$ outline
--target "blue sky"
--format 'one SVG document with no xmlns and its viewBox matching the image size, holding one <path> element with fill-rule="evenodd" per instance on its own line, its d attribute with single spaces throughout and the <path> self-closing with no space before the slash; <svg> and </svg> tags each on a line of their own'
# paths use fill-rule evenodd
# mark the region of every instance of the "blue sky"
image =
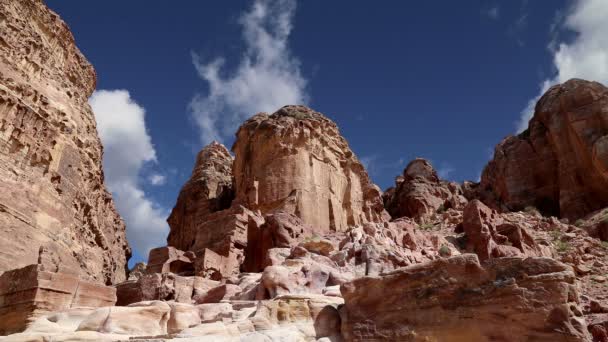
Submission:
<svg viewBox="0 0 608 342">
<path fill-rule="evenodd" d="M 128 225 L 129 237 L 139 260 L 151 246 L 163 244 L 167 230 L 164 221 L 193 165 L 196 152 L 213 137 L 231 147 L 235 125 L 256 112 L 300 101 L 334 119 L 355 152 L 368 167 L 372 179 L 384 189 L 390 186 L 409 160 L 419 156 L 430 159 L 443 176 L 455 180 L 476 180 L 498 141 L 520 128 L 522 112 L 529 112 L 529 103 L 549 85 L 577 76 L 606 81 L 608 74 L 608 26 L 603 23 L 608 14 L 607 2 L 600 0 L 510 1 L 387 1 L 378 3 L 351 1 L 195 1 L 168 2 L 139 0 L 94 2 L 47 0 L 47 4 L 69 24 L 79 47 L 97 70 L 99 91 L 91 99 L 106 152 L 105 167 L 109 186 Z"/>
</svg>

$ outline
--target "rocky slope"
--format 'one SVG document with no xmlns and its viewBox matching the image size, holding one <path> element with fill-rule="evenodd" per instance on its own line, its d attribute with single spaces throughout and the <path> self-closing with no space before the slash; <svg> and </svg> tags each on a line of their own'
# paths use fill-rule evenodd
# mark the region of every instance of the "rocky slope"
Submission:
<svg viewBox="0 0 608 342">
<path fill-rule="evenodd" d="M 96 130 L 95 120 L 87 100 L 95 88 L 96 76 L 94 69 L 75 46 L 74 39 L 66 24 L 39 0 L 0 1 L 0 272 L 37 263 L 39 247 L 52 250 L 62 265 L 81 271 L 82 276 L 103 284 L 114 284 L 126 279 L 126 264 L 131 252 L 126 239 L 124 225 L 103 182 L 102 161 L 102 148 Z"/>
</svg>

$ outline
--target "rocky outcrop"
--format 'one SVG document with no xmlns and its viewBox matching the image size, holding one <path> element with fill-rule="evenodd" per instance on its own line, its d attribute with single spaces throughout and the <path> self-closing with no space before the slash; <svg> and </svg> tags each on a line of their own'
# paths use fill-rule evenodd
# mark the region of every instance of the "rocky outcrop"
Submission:
<svg viewBox="0 0 608 342">
<path fill-rule="evenodd" d="M 456 209 L 462 209 L 467 202 L 460 185 L 454 182 L 449 182 L 441 180 L 432 166 L 427 160 L 418 158 L 410 162 L 404 170 L 402 176 L 397 177 L 395 187 L 388 189 L 383 195 L 384 204 L 391 217 L 396 218 L 405 217 L 409 217 L 419 222 L 428 222 L 432 215 L 451 208 Z"/>
<path fill-rule="evenodd" d="M 102 147 L 97 134 L 94 116 L 87 101 L 96 86 L 96 73 L 75 45 L 74 39 L 66 24 L 39 0 L 0 1 L 0 272 L 36 263 L 39 247 L 52 249 L 62 264 L 81 271 L 81 275 L 100 283 L 111 284 L 125 280 L 127 261 L 131 253 L 125 237 L 125 225 L 117 213 L 110 195 L 105 189 L 102 168 Z"/>
<path fill-rule="evenodd" d="M 551 250 L 548 246 L 539 245 L 532 236 L 525 228 L 514 222 L 510 222 L 504 219 L 500 214 L 486 206 L 478 200 L 473 200 L 464 208 L 463 217 L 463 221 L 457 229 L 465 233 L 466 247 L 467 251 L 476 253 L 480 260 L 484 261 L 488 259 L 493 258 L 524 255 L 525 256 L 545 256 L 549 257 L 553 256 Z"/>
<path fill-rule="evenodd" d="M 195 242 L 195 237 L 201 223 L 205 222 L 210 214 L 230 207 L 234 194 L 232 184 L 232 168 L 233 158 L 225 147 L 217 142 L 212 142 L 198 153 L 191 177 L 181 189 L 177 202 L 168 219 L 170 231 L 167 241 L 169 246 L 173 246 L 184 251 L 189 251 Z"/>
<path fill-rule="evenodd" d="M 264 214 L 279 211 L 295 214 L 308 224 L 324 231 L 344 231 L 349 227 L 359 225 L 366 222 L 380 222 L 386 219 L 381 198 L 381 192 L 370 180 L 363 166 L 350 149 L 347 142 L 341 135 L 336 124 L 321 114 L 303 106 L 287 106 L 270 115 L 261 112 L 248 120 L 238 129 L 236 141 L 232 149 L 235 154 L 234 171 L 237 202 L 253 210 L 259 210 Z"/>
<path fill-rule="evenodd" d="M 574 273 L 570 267 L 548 258 L 505 258 L 495 259 L 482 266 L 475 255 L 467 254 L 404 268 L 378 277 L 363 277 L 343 285 L 341 289 L 345 302 L 342 313 L 342 333 L 345 341 L 362 341 L 366 340 L 383 341 L 496 341 L 531 340 L 588 341 L 589 339 L 579 306 Z"/>
<path fill-rule="evenodd" d="M 65 269 L 59 270 L 50 270 L 42 264 L 35 264 L 25 267 L 4 272 L 0 276 L 0 335 L 8 334 L 22 331 L 30 323 L 42 315 L 57 311 L 64 311 L 72 308 L 113 306 L 116 302 L 116 292 L 114 288 L 79 279 L 77 270 L 71 273 Z"/>
<path fill-rule="evenodd" d="M 487 203 L 502 210 L 517 211 L 531 205 L 544 213 L 567 218 L 573 220 L 608 205 L 608 129 L 606 113 L 608 106 L 608 89 L 599 83 L 574 79 L 549 89 L 537 103 L 534 115 L 527 130 L 517 136 L 506 137 L 495 149 L 494 158 L 484 169 L 481 179 L 481 198 Z"/>
</svg>

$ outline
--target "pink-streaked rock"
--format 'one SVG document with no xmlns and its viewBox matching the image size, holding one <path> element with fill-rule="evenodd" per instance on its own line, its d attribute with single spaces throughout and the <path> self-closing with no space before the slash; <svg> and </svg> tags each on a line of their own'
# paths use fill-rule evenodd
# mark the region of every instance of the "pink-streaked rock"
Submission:
<svg viewBox="0 0 608 342">
<path fill-rule="evenodd" d="M 550 258 L 498 258 L 481 265 L 475 254 L 466 254 L 446 259 L 442 259 L 401 269 L 377 277 L 364 277 L 342 285 L 341 290 L 345 303 L 342 313 L 342 335 L 345 341 L 359 341 L 364 340 L 387 341 L 405 340 L 422 341 L 426 340 L 447 341 L 537 340 L 542 341 L 589 341 L 589 336 L 578 303 L 578 295 L 575 276 L 571 268 Z"/>
<path fill-rule="evenodd" d="M 8 334 L 22 331 L 30 323 L 40 316 L 48 313 L 82 307 L 98 307 L 111 306 L 116 303 L 116 292 L 114 288 L 79 279 L 78 274 L 57 272 L 44 270 L 44 265 L 34 264 L 26 267 L 5 272 L 0 275 L 0 334 Z"/>
</svg>

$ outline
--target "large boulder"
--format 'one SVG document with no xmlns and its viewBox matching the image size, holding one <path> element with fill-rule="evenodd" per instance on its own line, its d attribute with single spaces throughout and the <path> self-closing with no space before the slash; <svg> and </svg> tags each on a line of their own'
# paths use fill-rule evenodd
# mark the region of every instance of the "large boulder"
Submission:
<svg viewBox="0 0 608 342">
<path fill-rule="evenodd" d="M 511 341 L 515 340 L 544 341 L 589 341 L 588 336 L 580 308 L 575 275 L 572 268 L 549 258 L 505 258 L 493 259 L 481 266 L 475 254 L 466 254 L 446 259 L 442 259 L 397 270 L 381 276 L 360 278 L 342 285 L 341 290 L 345 303 L 342 309 L 342 333 L 345 341 L 373 340 L 378 341 Z"/>
<path fill-rule="evenodd" d="M 410 162 L 404 170 L 402 176 L 397 177 L 395 186 L 389 189 L 383 194 L 383 198 L 386 209 L 393 218 L 408 217 L 412 218 L 419 222 L 426 222 L 435 214 L 450 208 L 457 209 L 461 209 L 467 202 L 460 185 L 454 182 L 448 182 L 440 179 L 437 173 L 429 162 L 424 159 L 419 158 Z"/>
<path fill-rule="evenodd" d="M 112 198 L 105 186 L 102 168 L 102 146 L 97 133 L 95 118 L 88 101 L 96 86 L 96 72 L 75 45 L 74 37 L 65 23 L 40 0 L 0 1 L 0 108 L 0 252 L 0 272 L 37 263 L 38 247 L 44 246 L 54 250 L 62 264 L 82 270 L 82 274 L 101 284 L 114 284 L 126 279 L 127 262 L 131 252 L 126 239 L 125 225 L 116 211 Z"/>
<path fill-rule="evenodd" d="M 379 222 L 387 219 L 383 207 L 380 190 L 370 180 L 364 168 L 341 135 L 336 124 L 321 114 L 303 106 L 285 106 L 273 114 L 259 113 L 248 120 L 239 128 L 233 150 L 236 156 L 233 169 L 236 189 L 236 201 L 254 210 L 259 210 L 264 214 L 279 210 L 294 214 L 308 224 L 324 231 L 343 231 L 350 227 L 366 222 Z"/>
<path fill-rule="evenodd" d="M 151 336 L 167 334 L 167 327 L 171 313 L 171 308 L 167 303 L 159 301 L 150 301 L 144 302 L 134 303 L 126 307 L 108 307 L 98 309 L 83 320 L 76 331 L 92 331 L 109 334 L 119 334 L 130 335 Z"/>
<path fill-rule="evenodd" d="M 608 88 L 596 82 L 573 79 L 562 84 L 551 87 L 538 102 L 527 130 L 518 135 L 505 138 L 495 149 L 493 160 L 489 162 L 482 174 L 479 197 L 496 208 L 504 210 L 521 210 L 529 206 L 535 207 L 543 213 L 568 218 L 573 220 L 608 205 L 608 124 Z"/>
</svg>

